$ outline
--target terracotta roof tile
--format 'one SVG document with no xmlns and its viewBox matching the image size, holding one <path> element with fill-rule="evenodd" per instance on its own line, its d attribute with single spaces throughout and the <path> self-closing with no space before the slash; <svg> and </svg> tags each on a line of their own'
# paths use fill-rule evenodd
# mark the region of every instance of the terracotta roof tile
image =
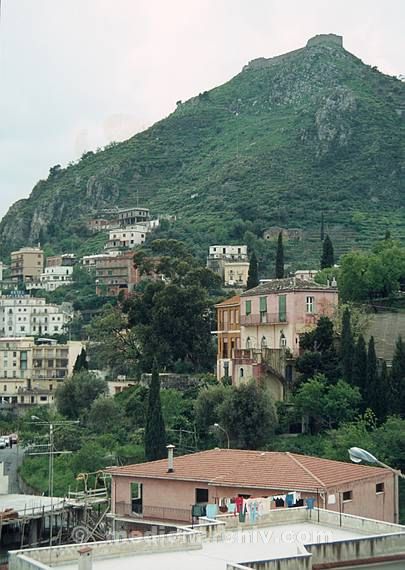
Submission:
<svg viewBox="0 0 405 570">
<path fill-rule="evenodd" d="M 237 295 L 225 300 L 222 302 L 215 305 L 215 307 L 220 307 L 230 305 L 239 305 L 240 303 L 240 297 L 241 296 Z"/>
<path fill-rule="evenodd" d="M 387 476 L 387 470 L 380 468 L 348 463 L 284 452 L 268 452 L 220 449 L 216 449 L 180 456 L 174 459 L 174 473 L 167 473 L 167 459 L 140 464 L 110 468 L 106 471 L 114 475 L 179 480 L 195 481 L 240 487 L 251 487 L 267 489 L 314 491 L 318 489 L 333 487 L 343 483 L 379 476 Z"/>
<path fill-rule="evenodd" d="M 282 279 L 273 279 L 269 281 L 261 283 L 256 287 L 242 293 L 241 297 L 274 293 L 289 291 L 314 290 L 312 291 L 323 290 L 337 292 L 336 288 L 327 285 L 319 284 L 315 282 L 294 277 Z"/>
</svg>

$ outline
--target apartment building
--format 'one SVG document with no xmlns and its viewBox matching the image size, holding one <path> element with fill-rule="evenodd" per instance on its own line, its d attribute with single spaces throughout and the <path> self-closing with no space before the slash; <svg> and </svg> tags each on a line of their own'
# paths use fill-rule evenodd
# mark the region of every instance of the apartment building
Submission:
<svg viewBox="0 0 405 570">
<path fill-rule="evenodd" d="M 120 248 L 131 249 L 145 242 L 147 233 L 150 231 L 147 225 L 142 225 L 138 224 L 120 228 L 114 229 L 109 232 L 109 239 L 105 247 L 107 249 L 115 249 Z"/>
<path fill-rule="evenodd" d="M 220 276 L 226 286 L 238 287 L 242 287 L 246 286 L 249 268 L 249 264 L 246 245 L 214 245 L 209 247 L 209 254 L 207 258 L 207 267 Z"/>
<path fill-rule="evenodd" d="M 45 267 L 44 272 L 40 275 L 41 288 L 49 292 L 53 291 L 61 286 L 71 285 L 73 282 L 73 266 L 63 266 L 61 265 L 57 266 L 52 265 Z"/>
<path fill-rule="evenodd" d="M 76 265 L 77 261 L 75 254 L 71 253 L 63 254 L 54 256 L 50 256 L 46 258 L 46 267 L 58 267 L 62 266 L 64 267 L 68 267 Z"/>
<path fill-rule="evenodd" d="M 132 252 L 125 252 L 120 255 L 114 256 L 105 256 L 97 259 L 95 264 L 96 280 L 96 291 L 97 295 L 103 295 L 116 296 L 122 291 L 126 294 L 132 292 L 141 279 L 140 273 L 134 262 Z"/>
<path fill-rule="evenodd" d="M 131 207 L 133 208 L 121 209 L 118 214 L 118 222 L 121 227 L 136 225 L 140 222 L 147 222 L 150 218 L 150 213 L 149 209 L 140 207 Z"/>
<path fill-rule="evenodd" d="M 36 283 L 40 281 L 40 277 L 44 266 L 44 252 L 38 247 L 25 247 L 11 253 L 11 276 L 13 280 L 26 283 Z"/>
<path fill-rule="evenodd" d="M 45 298 L 35 298 L 25 295 L 4 295 L 0 296 L 0 337 L 18 337 L 62 334 L 73 317 L 73 311 L 72 307 L 68 302 L 61 305 L 47 304 Z"/>
<path fill-rule="evenodd" d="M 84 345 L 78 341 L 70 341 L 65 344 L 58 344 L 56 340 L 50 339 L 39 339 L 36 343 L 33 337 L 5 337 L 0 339 L 0 396 L 2 403 L 17 405 L 36 405 L 52 403 L 54 399 L 53 395 L 59 383 L 68 378 L 72 373 L 75 362 Z"/>
</svg>

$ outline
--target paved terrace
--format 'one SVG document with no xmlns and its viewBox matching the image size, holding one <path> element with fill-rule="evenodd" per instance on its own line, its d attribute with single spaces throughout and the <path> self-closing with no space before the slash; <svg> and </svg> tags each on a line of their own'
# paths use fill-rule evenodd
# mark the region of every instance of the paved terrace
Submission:
<svg viewBox="0 0 405 570">
<path fill-rule="evenodd" d="M 177 533 L 172 535 L 154 536 L 89 544 L 92 549 L 93 570 L 114 570 L 118 567 L 122 570 L 160 570 L 165 567 L 177 570 L 245 570 L 250 567 L 259 570 L 308 570 L 312 568 L 326 568 L 323 564 L 341 561 L 353 562 L 361 559 L 365 561 L 375 556 L 397 558 L 401 556 L 405 559 L 405 527 L 317 509 L 311 512 L 302 507 L 272 512 L 255 525 L 239 523 L 236 517 L 226 517 L 220 522 L 206 521 L 194 528 L 179 528 Z M 61 570 L 77 570 L 80 544 L 44 549 L 17 551 L 10 554 L 10 570 L 27 570 L 57 568 Z"/>
</svg>

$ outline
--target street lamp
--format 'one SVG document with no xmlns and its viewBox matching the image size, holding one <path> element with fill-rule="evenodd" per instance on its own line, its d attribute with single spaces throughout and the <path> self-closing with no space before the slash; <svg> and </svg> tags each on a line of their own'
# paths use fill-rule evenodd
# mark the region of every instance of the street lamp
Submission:
<svg viewBox="0 0 405 570">
<path fill-rule="evenodd" d="M 219 424 L 218 423 L 214 423 L 213 426 L 215 428 L 222 431 L 226 436 L 227 438 L 227 448 L 230 449 L 230 440 L 228 432 Z"/>
<path fill-rule="evenodd" d="M 390 471 L 395 475 L 394 482 L 394 499 L 395 503 L 394 507 L 395 511 L 395 522 L 398 523 L 399 521 L 399 492 L 398 477 L 405 479 L 405 475 L 399 470 L 393 468 L 377 459 L 375 456 L 366 450 L 357 447 L 353 447 L 348 450 L 349 456 L 352 462 L 357 463 L 365 462 L 378 465 Z"/>
<path fill-rule="evenodd" d="M 54 444 L 54 428 L 66 425 L 79 424 L 79 420 L 70 420 L 55 422 L 49 422 L 40 418 L 33 414 L 30 419 L 37 425 L 45 425 L 49 427 L 49 463 L 48 486 L 48 494 L 50 498 L 50 508 L 51 512 L 50 521 L 50 536 L 49 543 L 52 547 L 53 533 L 53 504 L 54 482 L 54 457 L 55 453 Z"/>
</svg>

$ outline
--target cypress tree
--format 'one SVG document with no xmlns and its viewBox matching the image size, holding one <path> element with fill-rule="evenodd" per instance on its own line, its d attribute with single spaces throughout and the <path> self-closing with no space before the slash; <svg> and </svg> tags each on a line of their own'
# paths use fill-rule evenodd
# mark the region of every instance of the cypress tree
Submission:
<svg viewBox="0 0 405 570">
<path fill-rule="evenodd" d="M 385 421 L 388 414 L 388 407 L 390 391 L 390 385 L 388 372 L 386 363 L 384 360 L 382 363 L 381 370 L 379 376 L 379 381 L 377 393 L 377 405 L 375 411 L 378 420 L 382 423 Z"/>
<path fill-rule="evenodd" d="M 377 366 L 377 361 L 375 349 L 374 337 L 372 336 L 369 341 L 368 347 L 367 358 L 366 383 L 366 402 L 367 406 L 371 409 L 377 414 L 378 407 L 379 389 L 379 376 Z"/>
<path fill-rule="evenodd" d="M 334 263 L 334 252 L 333 245 L 329 236 L 327 234 L 323 242 L 323 246 L 321 259 L 320 264 L 322 269 L 333 267 Z"/>
<path fill-rule="evenodd" d="M 352 380 L 352 384 L 358 387 L 361 393 L 364 401 L 365 396 L 367 372 L 367 353 L 366 344 L 363 336 L 359 335 L 355 348 L 353 358 Z"/>
<path fill-rule="evenodd" d="M 166 434 L 164 420 L 161 407 L 160 392 L 160 379 L 156 359 L 153 364 L 151 381 L 149 391 L 145 430 L 145 456 L 148 461 L 163 459 L 166 455 Z"/>
<path fill-rule="evenodd" d="M 390 412 L 394 414 L 400 414 L 403 418 L 405 415 L 405 345 L 400 335 L 397 340 L 392 362 L 391 375 L 391 381 L 390 408 Z"/>
<path fill-rule="evenodd" d="M 325 236 L 324 231 L 324 215 L 322 211 L 321 217 L 321 221 L 320 236 L 320 240 L 323 241 L 324 241 Z"/>
<path fill-rule="evenodd" d="M 340 355 L 342 366 L 343 379 L 350 383 L 352 379 L 353 357 L 354 347 L 354 342 L 351 327 L 350 312 L 348 308 L 345 308 L 342 319 L 342 327 L 340 351 Z"/>
<path fill-rule="evenodd" d="M 277 249 L 276 256 L 275 271 L 275 275 L 276 279 L 282 279 L 284 276 L 284 252 L 283 245 L 282 232 L 280 232 L 278 236 Z"/>
<path fill-rule="evenodd" d="M 258 269 L 258 263 L 257 258 L 255 252 L 253 252 L 250 259 L 247 283 L 247 290 L 251 289 L 255 287 L 259 284 Z"/>
<path fill-rule="evenodd" d="M 88 370 L 87 354 L 85 349 L 83 347 L 80 353 L 77 357 L 74 365 L 73 372 L 74 373 L 79 372 L 83 370 Z"/>
</svg>

